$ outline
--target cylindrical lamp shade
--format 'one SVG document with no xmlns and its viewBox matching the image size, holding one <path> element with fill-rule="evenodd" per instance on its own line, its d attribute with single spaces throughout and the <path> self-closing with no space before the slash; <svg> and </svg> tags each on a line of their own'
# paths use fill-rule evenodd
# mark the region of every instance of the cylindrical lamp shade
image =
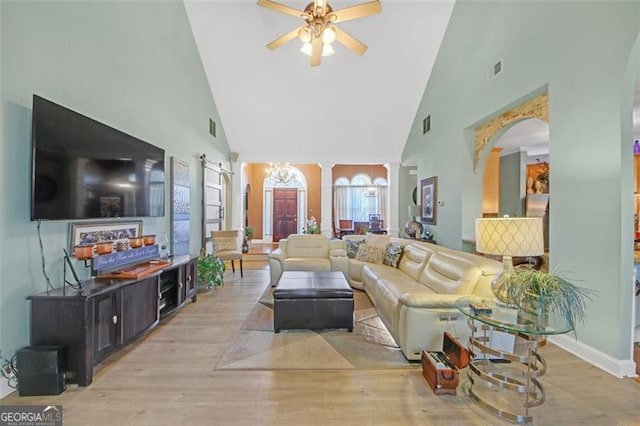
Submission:
<svg viewBox="0 0 640 426">
<path fill-rule="evenodd" d="M 543 228 L 542 218 L 536 217 L 527 217 L 525 218 L 490 218 L 476 219 L 475 227 L 476 241 L 476 251 L 487 254 L 509 256 L 538 256 L 544 254 Z"/>
</svg>

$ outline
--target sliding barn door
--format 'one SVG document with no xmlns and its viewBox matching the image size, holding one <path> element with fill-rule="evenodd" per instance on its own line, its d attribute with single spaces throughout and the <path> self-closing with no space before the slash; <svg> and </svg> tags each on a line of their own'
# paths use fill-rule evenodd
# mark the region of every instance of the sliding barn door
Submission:
<svg viewBox="0 0 640 426">
<path fill-rule="evenodd" d="M 207 162 L 202 162 L 203 174 L 203 205 L 202 212 L 203 216 L 202 223 L 202 228 L 203 232 L 202 239 L 202 246 L 206 248 L 207 253 L 212 253 L 213 249 L 211 239 L 211 231 L 217 230 L 221 230 L 224 217 L 224 212 L 222 200 L 224 195 L 223 190 L 221 170 L 219 166 L 215 164 Z"/>
</svg>

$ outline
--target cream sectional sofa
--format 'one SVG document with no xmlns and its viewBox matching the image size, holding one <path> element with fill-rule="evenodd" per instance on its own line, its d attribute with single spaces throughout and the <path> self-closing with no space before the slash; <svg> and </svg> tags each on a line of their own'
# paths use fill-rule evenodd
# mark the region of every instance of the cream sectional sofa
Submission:
<svg viewBox="0 0 640 426">
<path fill-rule="evenodd" d="M 467 342 L 470 332 L 466 318 L 455 306 L 456 299 L 466 295 L 480 295 L 492 298 L 490 282 L 502 266 L 500 262 L 473 254 L 414 240 L 390 238 L 391 244 L 403 246 L 403 253 L 397 267 L 360 261 L 349 257 L 347 277 L 352 287 L 364 290 L 372 302 L 381 319 L 408 360 L 419 360 L 422 350 L 442 350 L 443 331 L 448 331 L 462 342 Z M 350 236 L 344 238 L 351 240 L 359 238 Z"/>
<path fill-rule="evenodd" d="M 281 276 L 283 271 L 342 271 L 347 277 L 347 259 L 344 242 L 340 240 L 330 240 L 326 236 L 311 234 L 294 234 L 285 239 L 280 240 L 278 248 L 268 255 L 270 271 L 271 286 L 276 286 Z"/>
</svg>

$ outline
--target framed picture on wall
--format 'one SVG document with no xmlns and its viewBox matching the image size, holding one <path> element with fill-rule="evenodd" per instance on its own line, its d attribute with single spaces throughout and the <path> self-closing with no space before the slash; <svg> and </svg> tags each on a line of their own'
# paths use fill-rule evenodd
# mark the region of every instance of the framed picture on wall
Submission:
<svg viewBox="0 0 640 426">
<path fill-rule="evenodd" d="M 127 240 L 130 238 L 142 236 L 142 230 L 143 220 L 123 220 L 121 221 L 89 222 L 74 222 L 70 223 L 69 236 L 69 245 L 70 253 L 73 253 L 73 249 L 75 245 L 93 244 L 105 241 L 113 241 L 114 243 L 120 240 Z"/>
<path fill-rule="evenodd" d="M 437 191 L 437 177 L 432 177 L 421 180 L 421 222 L 434 225 L 436 224 Z"/>
</svg>

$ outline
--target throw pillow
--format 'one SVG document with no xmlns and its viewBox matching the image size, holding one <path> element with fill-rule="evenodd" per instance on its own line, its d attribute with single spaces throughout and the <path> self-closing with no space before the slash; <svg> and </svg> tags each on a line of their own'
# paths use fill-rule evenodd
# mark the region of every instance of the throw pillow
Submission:
<svg viewBox="0 0 640 426">
<path fill-rule="evenodd" d="M 367 233 L 365 239 L 367 245 L 379 247 L 385 250 L 390 243 L 390 235 L 380 235 L 371 233 Z"/>
<path fill-rule="evenodd" d="M 361 261 L 376 264 L 382 264 L 385 252 L 385 249 L 381 248 L 382 247 L 371 246 L 367 244 L 362 244 L 358 249 L 355 259 Z"/>
<path fill-rule="evenodd" d="M 399 245 L 394 245 L 392 244 L 387 247 L 382 264 L 396 268 L 398 267 L 400 259 L 403 253 L 403 247 Z"/>
<path fill-rule="evenodd" d="M 214 239 L 214 247 L 216 252 L 234 250 L 236 250 L 236 243 L 237 237 L 219 237 Z"/>
<path fill-rule="evenodd" d="M 350 258 L 355 258 L 359 248 L 364 242 L 364 240 L 348 240 L 346 243 L 346 248 L 347 256 Z"/>
</svg>

